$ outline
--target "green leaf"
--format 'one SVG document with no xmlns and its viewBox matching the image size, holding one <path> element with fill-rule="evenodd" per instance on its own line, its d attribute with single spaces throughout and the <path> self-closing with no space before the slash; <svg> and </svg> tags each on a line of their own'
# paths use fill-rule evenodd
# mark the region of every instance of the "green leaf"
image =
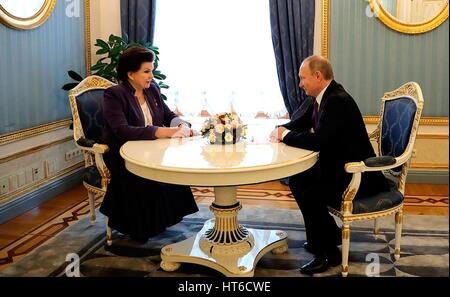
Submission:
<svg viewBox="0 0 450 297">
<path fill-rule="evenodd" d="M 101 69 L 105 67 L 105 65 L 109 65 L 106 63 L 97 62 L 96 64 L 91 67 L 91 71 L 93 71 Z"/>
<path fill-rule="evenodd" d="M 162 89 L 167 89 L 170 87 L 161 81 L 159 82 L 158 83 L 159 87 Z"/>
<path fill-rule="evenodd" d="M 104 68 L 105 73 L 106 72 L 110 72 L 114 70 L 115 69 L 115 65 L 114 64 L 110 64 Z"/>
<path fill-rule="evenodd" d="M 122 47 L 117 47 L 113 48 L 110 52 L 110 57 L 120 56 L 119 55 L 122 49 L 120 48 Z"/>
<path fill-rule="evenodd" d="M 97 56 L 98 55 L 109 53 L 109 50 L 107 49 L 102 48 L 96 51 Z"/>
<path fill-rule="evenodd" d="M 78 83 L 69 83 L 65 84 L 62 88 L 63 90 L 68 91 L 72 89 L 78 85 Z"/>
<path fill-rule="evenodd" d="M 165 95 L 161 93 L 161 96 L 163 100 L 167 100 L 167 99 L 166 95 Z"/>
<path fill-rule="evenodd" d="M 100 39 L 98 39 L 97 38 L 96 43 L 95 45 L 100 47 L 109 51 L 109 45 L 104 41 Z"/>
<path fill-rule="evenodd" d="M 69 77 L 70 77 L 76 81 L 80 81 L 79 82 L 83 80 L 83 78 L 79 74 L 72 70 L 69 70 L 68 73 Z"/>
</svg>

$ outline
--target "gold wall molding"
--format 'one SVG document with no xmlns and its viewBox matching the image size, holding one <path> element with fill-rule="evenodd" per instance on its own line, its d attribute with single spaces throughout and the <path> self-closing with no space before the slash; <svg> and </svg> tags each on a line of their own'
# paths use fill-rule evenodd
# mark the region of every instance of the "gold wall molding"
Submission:
<svg viewBox="0 0 450 297">
<path fill-rule="evenodd" d="M 45 144 L 34 147 L 24 150 L 15 153 L 7 156 L 3 157 L 0 158 L 0 164 L 5 163 L 24 156 L 28 155 L 47 148 L 73 140 L 73 136 L 68 136 L 68 137 Z"/>
<path fill-rule="evenodd" d="M 328 59 L 329 53 L 328 51 L 329 47 L 329 35 L 328 37 L 329 31 L 329 0 L 323 0 L 322 5 L 322 28 L 321 32 L 322 36 L 321 35 L 322 41 L 322 48 L 321 50 L 322 56 Z"/>
<path fill-rule="evenodd" d="M 85 56 L 86 76 L 87 76 L 91 75 L 91 43 L 90 22 L 90 0 L 85 0 L 84 3 L 84 30 L 85 52 Z"/>
<path fill-rule="evenodd" d="M 13 132 L 0 135 L 0 145 L 2 145 L 13 142 L 25 139 L 34 136 L 49 132 L 55 130 L 59 129 L 63 127 L 69 127 L 72 121 L 71 119 L 64 119 L 53 122 L 25 129 Z"/>
<path fill-rule="evenodd" d="M 449 167 L 448 163 L 421 163 L 423 162 L 416 163 L 412 162 L 410 166 L 410 168 L 415 169 L 448 169 Z"/>
<path fill-rule="evenodd" d="M 17 197 L 21 195 L 32 191 L 49 182 L 65 175 L 80 168 L 84 167 L 84 161 L 82 161 L 64 169 L 63 169 L 54 175 L 47 177 L 44 178 L 34 183 L 31 183 L 27 186 L 21 188 L 9 193 L 0 199 L 0 204 L 2 204 L 12 200 Z"/>
<path fill-rule="evenodd" d="M 435 140 L 449 139 L 449 135 L 432 133 L 428 133 L 426 134 L 417 134 L 417 135 L 416 139 L 420 139 Z"/>
<path fill-rule="evenodd" d="M 420 125 L 437 126 L 448 126 L 449 124 L 448 117 L 422 117 L 420 120 Z M 377 124 L 379 120 L 379 116 L 364 116 L 364 123 L 367 124 Z"/>
</svg>

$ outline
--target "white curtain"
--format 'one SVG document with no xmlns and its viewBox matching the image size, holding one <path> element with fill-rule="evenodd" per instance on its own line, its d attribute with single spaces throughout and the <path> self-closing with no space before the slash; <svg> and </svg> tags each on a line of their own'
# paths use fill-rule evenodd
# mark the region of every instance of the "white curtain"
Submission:
<svg viewBox="0 0 450 297">
<path fill-rule="evenodd" d="M 269 4 L 267 0 L 157 0 L 154 43 L 160 50 L 159 69 L 168 76 L 165 81 L 171 88 L 162 91 L 169 97 L 167 103 L 172 109 L 176 108 L 186 116 L 197 116 L 203 108 L 211 114 L 230 110 L 231 103 L 235 111 L 243 117 L 255 117 L 259 111 L 264 111 L 269 117 L 281 117 L 287 112 L 279 89 L 270 29 Z"/>
</svg>

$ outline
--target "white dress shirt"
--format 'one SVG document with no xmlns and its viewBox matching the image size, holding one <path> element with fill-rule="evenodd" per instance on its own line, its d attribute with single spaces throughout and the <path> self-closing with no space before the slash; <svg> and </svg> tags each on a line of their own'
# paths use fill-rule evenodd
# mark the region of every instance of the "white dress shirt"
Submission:
<svg viewBox="0 0 450 297">
<path fill-rule="evenodd" d="M 141 108 L 144 115 L 145 121 L 145 126 L 151 126 L 152 124 L 152 116 L 146 101 L 145 100 L 144 104 L 140 105 Z"/>
</svg>

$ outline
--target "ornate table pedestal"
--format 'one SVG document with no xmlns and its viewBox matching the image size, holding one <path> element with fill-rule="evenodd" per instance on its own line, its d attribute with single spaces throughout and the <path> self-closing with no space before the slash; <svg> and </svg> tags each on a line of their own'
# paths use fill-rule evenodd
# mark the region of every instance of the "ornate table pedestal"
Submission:
<svg viewBox="0 0 450 297">
<path fill-rule="evenodd" d="M 312 167 L 318 159 L 318 153 L 287 146 L 282 143 L 269 143 L 267 138 L 273 128 L 282 122 L 267 120 L 253 120 L 248 126 L 248 138 L 232 145 L 210 145 L 201 137 L 177 139 L 161 139 L 150 141 L 129 141 L 121 147 L 120 154 L 124 159 L 127 170 L 141 177 L 165 183 L 206 187 L 214 187 L 215 199 L 210 208 L 214 215 L 195 236 L 180 242 L 163 247 L 161 251 L 161 267 L 167 271 L 174 271 L 183 263 L 191 263 L 203 265 L 214 269 L 228 276 L 253 276 L 255 267 L 260 258 L 270 251 L 281 253 L 287 250 L 287 234 L 279 230 L 259 230 L 245 227 L 238 223 L 237 215 L 242 206 L 236 199 L 236 186 L 253 184 L 280 179 L 306 170 Z"/>
<path fill-rule="evenodd" d="M 215 218 L 207 221 L 201 230 L 194 236 L 183 241 L 163 247 L 161 251 L 161 256 L 162 260 L 161 265 L 162 269 L 166 271 L 174 271 L 179 268 L 180 263 L 192 263 L 206 266 L 221 272 L 226 276 L 253 276 L 255 267 L 260 258 L 269 251 L 276 253 L 282 253 L 288 250 L 287 239 L 287 235 L 284 231 L 278 230 L 262 230 L 247 228 L 239 224 L 237 218 L 237 213 L 242 207 L 236 199 L 236 186 L 230 186 L 228 187 L 215 187 L 215 202 L 209 207 L 214 214 Z"/>
</svg>

